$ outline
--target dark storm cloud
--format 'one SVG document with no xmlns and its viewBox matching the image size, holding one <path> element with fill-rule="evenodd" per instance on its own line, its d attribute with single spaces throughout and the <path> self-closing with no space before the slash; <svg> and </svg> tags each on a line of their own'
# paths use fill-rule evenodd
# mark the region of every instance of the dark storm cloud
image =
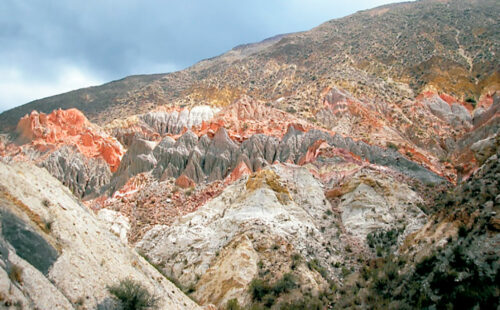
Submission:
<svg viewBox="0 0 500 310">
<path fill-rule="evenodd" d="M 63 0 L 1 0 L 0 8 L 0 111 L 37 98 L 134 74 L 175 71 L 182 69 L 202 59 L 220 54 L 239 44 L 259 41 L 272 35 L 309 29 L 327 20 L 385 3 L 394 2 L 389 0 L 365 0 L 350 4 L 341 4 L 336 1 L 321 0 L 233 1 L 226 0 L 210 1 L 197 0 L 191 1 L 127 0 L 114 1 L 108 0 L 67 1 Z"/>
</svg>

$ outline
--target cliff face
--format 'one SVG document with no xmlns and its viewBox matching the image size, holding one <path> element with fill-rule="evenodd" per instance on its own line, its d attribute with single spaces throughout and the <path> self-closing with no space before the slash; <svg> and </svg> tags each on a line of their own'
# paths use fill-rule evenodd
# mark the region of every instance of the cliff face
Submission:
<svg viewBox="0 0 500 310">
<path fill-rule="evenodd" d="M 97 126 L 91 124 L 88 120 L 79 110 L 71 109 L 69 110 L 56 110 L 49 114 L 41 113 L 34 111 L 26 115 L 19 120 L 16 130 L 16 138 L 14 142 L 6 140 L 0 148 L 0 154 L 5 162 L 30 161 L 39 166 L 44 167 L 54 176 L 70 188 L 77 197 L 90 197 L 95 196 L 103 185 L 109 183 L 112 173 L 117 170 L 124 152 L 122 145 L 113 137 L 107 134 Z"/>
<path fill-rule="evenodd" d="M 35 111 L 19 120 L 16 130 L 19 135 L 18 138 L 21 144 L 29 143 L 36 150 L 42 152 L 49 150 L 54 150 L 58 148 L 62 145 L 68 145 L 75 146 L 80 153 L 85 157 L 90 158 L 99 158 L 104 160 L 108 164 L 111 171 L 114 172 L 118 168 L 123 151 L 121 145 L 112 137 L 100 131 L 97 127 L 93 126 L 79 110 L 73 109 L 68 110 L 56 110 L 49 114 L 39 113 Z"/>
</svg>

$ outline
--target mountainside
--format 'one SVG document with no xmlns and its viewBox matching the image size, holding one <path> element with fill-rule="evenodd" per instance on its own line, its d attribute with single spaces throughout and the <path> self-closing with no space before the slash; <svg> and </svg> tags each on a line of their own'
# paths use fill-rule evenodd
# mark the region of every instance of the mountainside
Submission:
<svg viewBox="0 0 500 310">
<path fill-rule="evenodd" d="M 325 23 L 307 32 L 279 35 L 258 43 L 239 46 L 222 55 L 202 61 L 186 70 L 164 75 L 130 77 L 104 85 L 39 100 L 0 114 L 0 217 L 0 270 L 10 278 L 0 283 L 0 299 L 27 305 L 55 305 L 39 296 L 37 284 L 50 282 L 50 295 L 65 308 L 108 309 L 121 303 L 107 286 L 128 277 L 158 297 L 162 308 L 198 308 L 185 294 L 205 309 L 332 309 L 497 308 L 500 300 L 499 249 L 500 216 L 499 176 L 500 136 L 499 7 L 494 0 L 422 0 L 379 7 Z M 39 252 L 46 256 L 41 267 L 21 254 L 26 250 L 9 233 L 10 219 L 44 245 Z M 30 274 L 12 272 L 12 262 L 30 268 Z M 120 265 L 120 278 L 113 274 L 110 256 Z M 89 270 L 69 263 L 75 259 Z M 83 290 L 96 298 L 84 297 Z"/>
<path fill-rule="evenodd" d="M 146 112 L 156 106 L 166 104 L 186 105 L 205 103 L 224 105 L 231 102 L 242 93 L 270 102 L 282 109 L 292 107 L 304 116 L 310 116 L 316 112 L 314 108 L 322 101 L 323 90 L 333 84 L 354 91 L 354 95 L 380 100 L 399 101 L 405 98 L 412 98 L 427 89 L 454 95 L 461 100 L 473 98 L 477 101 L 484 95 L 498 89 L 500 81 L 498 56 L 499 52 L 499 10 L 495 0 L 460 0 L 448 1 L 426 0 L 413 3 L 395 4 L 357 13 L 341 19 L 331 21 L 309 31 L 281 36 L 255 44 L 238 47 L 221 56 L 202 61 L 189 69 L 165 75 L 137 76 L 103 85 L 35 101 L 23 106 L 5 112 L 0 115 L 0 131 L 12 130 L 20 117 L 34 109 L 47 113 L 56 108 L 78 108 L 92 121 L 101 125 L 115 118 Z M 278 104 L 273 102 L 281 97 L 285 99 Z"/>
<path fill-rule="evenodd" d="M 119 305 L 113 303 L 107 288 L 127 278 L 137 281 L 158 298 L 158 306 L 162 309 L 200 309 L 197 305 L 186 296 L 134 251 L 121 242 L 117 236 L 82 205 L 73 196 L 63 185 L 44 170 L 24 163 L 8 166 L 0 162 L 0 300 L 6 308 L 12 306 L 23 309 L 114 309 Z"/>
</svg>

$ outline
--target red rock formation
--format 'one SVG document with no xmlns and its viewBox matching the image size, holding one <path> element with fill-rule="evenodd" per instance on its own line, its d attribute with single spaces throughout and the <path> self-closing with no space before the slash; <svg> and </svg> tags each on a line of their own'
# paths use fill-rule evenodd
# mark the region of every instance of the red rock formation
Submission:
<svg viewBox="0 0 500 310">
<path fill-rule="evenodd" d="M 329 144 L 324 140 L 317 140 L 314 144 L 310 146 L 306 154 L 299 160 L 298 164 L 300 165 L 304 165 L 308 163 L 313 162 L 318 156 L 322 149 L 330 147 L 329 146 Z"/>
<path fill-rule="evenodd" d="M 69 145 L 76 146 L 79 151 L 88 158 L 103 158 L 108 164 L 112 172 L 116 171 L 120 163 L 123 152 L 122 146 L 115 139 L 99 130 L 99 128 L 91 124 L 85 116 L 78 109 L 70 109 L 68 110 L 56 110 L 49 114 L 41 113 L 34 111 L 20 119 L 16 129 L 19 134 L 19 142 L 24 143 L 28 143 L 37 150 L 44 152 L 56 149 L 63 145 Z"/>
<path fill-rule="evenodd" d="M 175 181 L 175 185 L 176 185 L 182 188 L 188 188 L 193 187 L 196 185 L 195 182 L 185 175 L 183 174 Z"/>
<path fill-rule="evenodd" d="M 204 122 L 199 128 L 193 129 L 198 135 L 206 134 L 210 137 L 214 135 L 218 128 L 223 127 L 228 131 L 228 135 L 235 141 L 241 142 L 256 134 L 264 134 L 281 138 L 286 132 L 289 125 L 292 124 L 304 132 L 315 127 L 310 124 L 292 115 L 283 111 L 266 106 L 262 103 L 248 96 L 242 96 L 241 98 L 225 108 L 218 113 L 215 118 L 208 123 Z"/>
<path fill-rule="evenodd" d="M 238 164 L 238 165 L 231 173 L 229 176 L 227 176 L 224 182 L 225 184 L 229 184 L 241 178 L 242 176 L 246 175 L 250 175 L 253 173 L 252 172 L 248 166 L 242 161 Z"/>
<path fill-rule="evenodd" d="M 119 191 L 115 192 L 113 196 L 109 198 L 104 196 L 85 202 L 85 205 L 97 213 L 101 208 L 106 208 L 118 211 L 130 219 L 131 227 L 128 237 L 130 242 L 134 243 L 141 239 L 144 234 L 154 225 L 170 225 L 174 220 L 183 215 L 195 211 L 210 200 L 218 196 L 226 186 L 220 181 L 213 182 L 205 186 L 198 186 L 192 191 L 175 189 L 174 184 L 168 181 L 164 182 L 158 182 L 153 179 L 149 173 L 142 173 L 131 178 L 123 188 Z"/>
</svg>

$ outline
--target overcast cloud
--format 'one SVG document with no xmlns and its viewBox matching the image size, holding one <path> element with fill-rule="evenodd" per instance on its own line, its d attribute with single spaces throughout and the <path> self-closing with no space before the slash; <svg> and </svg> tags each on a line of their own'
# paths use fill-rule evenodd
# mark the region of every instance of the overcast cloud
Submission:
<svg viewBox="0 0 500 310">
<path fill-rule="evenodd" d="M 134 74 L 163 73 L 183 69 L 203 59 L 221 54 L 239 44 L 255 42 L 277 34 L 308 30 L 328 20 L 380 5 L 398 1 L 382 0 L 359 0 L 346 2 L 333 0 L 257 0 L 249 1 L 209 0 L 176 1 L 172 0 L 86 0 L 82 1 L 62 0 L 0 0 L 0 112 L 33 100 L 84 87 L 100 84 Z"/>
</svg>

